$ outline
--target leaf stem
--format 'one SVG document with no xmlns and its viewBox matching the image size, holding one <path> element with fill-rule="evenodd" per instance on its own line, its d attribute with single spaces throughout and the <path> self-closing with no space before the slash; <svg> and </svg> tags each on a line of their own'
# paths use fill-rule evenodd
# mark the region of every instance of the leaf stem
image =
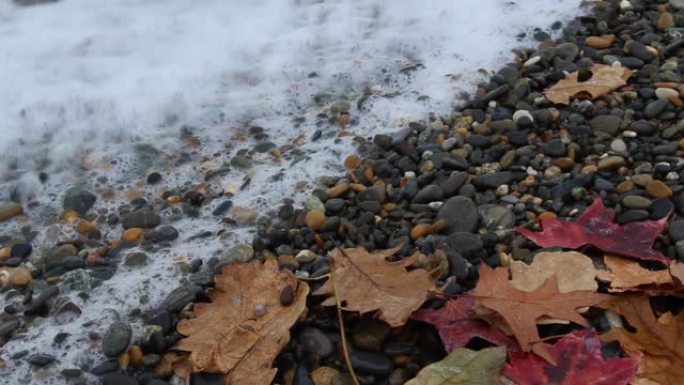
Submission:
<svg viewBox="0 0 684 385">
<path fill-rule="evenodd" d="M 340 300 L 337 291 L 337 286 L 335 278 L 334 269 L 333 265 L 330 271 L 330 277 L 333 289 L 333 293 L 336 301 L 338 320 L 340 327 L 340 332 L 343 352 L 345 360 L 346 365 L 349 372 L 355 385 L 360 385 L 360 384 L 351 363 L 351 361 L 348 350 L 346 338 L 346 333 L 343 321 L 341 301 Z M 334 263 L 332 260 L 330 264 Z"/>
</svg>

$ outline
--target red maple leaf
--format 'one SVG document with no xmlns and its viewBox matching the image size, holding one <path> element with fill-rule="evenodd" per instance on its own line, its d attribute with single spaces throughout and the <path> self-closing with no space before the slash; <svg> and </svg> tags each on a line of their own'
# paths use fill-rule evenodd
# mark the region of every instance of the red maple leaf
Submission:
<svg viewBox="0 0 684 385">
<path fill-rule="evenodd" d="M 519 351 L 520 349 L 515 339 L 492 327 L 485 321 L 479 318 L 473 308 L 474 304 L 474 298 L 469 296 L 462 296 L 456 299 L 448 301 L 444 306 L 438 309 L 428 309 L 417 311 L 412 315 L 412 319 L 426 322 L 434 325 L 437 329 L 447 352 L 463 347 L 473 338 L 478 337 L 496 345 L 507 347 L 509 351 Z"/>
<path fill-rule="evenodd" d="M 621 226 L 613 222 L 608 210 L 604 207 L 601 198 L 596 198 L 592 204 L 574 221 L 551 218 L 541 218 L 542 232 L 535 232 L 522 228 L 516 228 L 516 231 L 527 237 L 541 247 L 560 247 L 572 249 L 576 249 L 585 245 L 592 245 L 607 253 L 619 255 L 642 260 L 654 260 L 665 264 L 669 264 L 669 258 L 651 248 L 656 238 L 666 225 L 668 216 L 655 221 L 632 222 Z"/>
<path fill-rule="evenodd" d="M 506 377 L 514 381 L 519 385 L 588 385 L 626 385 L 635 377 L 639 360 L 631 358 L 616 358 L 604 359 L 601 353 L 599 337 L 593 329 L 575 331 L 566 335 L 553 345 L 547 345 L 548 352 L 558 364 L 554 366 L 535 354 L 525 353 L 511 353 L 509 357 L 509 363 L 504 366 L 503 373 Z"/>
</svg>

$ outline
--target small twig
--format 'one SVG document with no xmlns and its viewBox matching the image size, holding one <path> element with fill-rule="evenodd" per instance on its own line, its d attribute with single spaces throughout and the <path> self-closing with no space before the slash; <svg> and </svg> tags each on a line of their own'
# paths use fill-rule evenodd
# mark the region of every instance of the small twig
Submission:
<svg viewBox="0 0 684 385">
<path fill-rule="evenodd" d="M 330 277 L 333 289 L 333 293 L 336 301 L 337 312 L 338 316 L 338 320 L 340 327 L 340 332 L 343 352 L 347 368 L 350 374 L 355 385 L 360 385 L 360 384 L 351 363 L 351 361 L 348 350 L 346 338 L 346 332 L 344 326 L 342 314 L 342 308 L 340 299 L 338 295 L 336 282 L 334 272 L 334 265 L 330 272 Z"/>
</svg>

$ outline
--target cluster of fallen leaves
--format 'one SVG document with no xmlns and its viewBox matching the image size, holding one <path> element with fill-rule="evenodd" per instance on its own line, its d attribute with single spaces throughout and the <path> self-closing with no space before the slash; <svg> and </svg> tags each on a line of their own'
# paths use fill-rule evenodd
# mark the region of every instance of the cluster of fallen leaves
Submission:
<svg viewBox="0 0 684 385">
<path fill-rule="evenodd" d="M 530 265 L 515 260 L 509 266 L 493 268 L 482 264 L 477 285 L 472 291 L 448 300 L 438 309 L 420 309 L 427 299 L 441 296 L 441 289 L 434 284 L 433 272 L 422 267 L 440 268 L 419 252 L 398 262 L 387 262 L 399 249 L 369 253 L 362 249 L 335 249 L 331 253 L 332 277 L 312 295 L 327 296 L 322 305 L 337 306 L 341 303 L 345 311 L 375 314 L 392 327 L 402 326 L 410 319 L 427 322 L 436 327 L 448 353 L 445 359 L 423 368 L 408 385 L 455 384 L 538 384 L 669 385 L 682 384 L 684 370 L 684 314 L 656 313 L 649 301 L 649 296 L 662 295 L 684 296 L 684 264 L 674 262 L 652 249 L 653 242 L 666 225 L 666 219 L 618 226 L 614 222 L 599 198 L 576 220 L 542 219 L 542 232 L 516 229 L 540 246 L 576 249 L 589 244 L 606 253 L 602 260 L 596 261 L 577 251 L 539 252 Z M 274 259 L 265 262 L 238 263 L 225 267 L 211 293 L 212 303 L 195 305 L 195 317 L 181 322 L 177 329 L 184 337 L 175 348 L 190 354 L 175 363 L 176 373 L 187 376 L 191 371 L 219 373 L 225 375 L 225 384 L 270 384 L 277 373 L 271 363 L 289 340 L 289 329 L 306 310 L 307 283 L 299 282 L 289 270 L 280 270 Z M 612 313 L 610 327 L 599 335 L 583 315 L 591 306 Z M 571 323 L 576 326 L 570 334 L 541 339 L 538 324 Z M 627 357 L 604 358 L 601 351 L 601 341 L 619 343 Z M 465 347 L 476 337 L 488 342 L 495 347 L 473 351 Z M 644 261 L 662 264 L 662 270 L 650 270 L 639 264 Z"/>
</svg>

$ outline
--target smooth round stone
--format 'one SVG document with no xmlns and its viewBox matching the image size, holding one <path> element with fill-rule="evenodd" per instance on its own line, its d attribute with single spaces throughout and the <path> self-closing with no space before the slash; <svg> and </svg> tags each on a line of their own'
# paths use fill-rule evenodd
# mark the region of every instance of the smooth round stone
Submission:
<svg viewBox="0 0 684 385">
<path fill-rule="evenodd" d="M 544 145 L 544 153 L 549 156 L 558 157 L 565 156 L 567 151 L 567 147 L 563 140 L 559 139 L 553 139 Z"/>
<path fill-rule="evenodd" d="M 308 327 L 301 331 L 298 337 L 299 342 L 303 349 L 308 352 L 319 355 L 321 357 L 328 357 L 334 352 L 334 345 L 328 336 L 319 329 Z"/>
<path fill-rule="evenodd" d="M 65 270 L 69 271 L 84 268 L 86 267 L 86 261 L 81 258 L 77 256 L 69 256 L 64 258 L 61 262 L 61 263 Z"/>
<path fill-rule="evenodd" d="M 4 338 L 10 336 L 13 332 L 19 328 L 21 324 L 19 320 L 6 320 L 8 321 L 0 322 L 0 337 Z"/>
<path fill-rule="evenodd" d="M 646 190 L 649 195 L 655 198 L 670 198 L 672 195 L 672 191 L 669 186 L 661 181 L 657 180 L 653 180 L 646 184 Z"/>
<path fill-rule="evenodd" d="M 248 169 L 252 167 L 252 161 L 248 158 L 242 155 L 235 155 L 231 160 L 230 162 L 231 166 L 232 166 L 239 169 Z"/>
<path fill-rule="evenodd" d="M 672 222 L 671 222 L 668 229 L 668 233 L 671 239 L 675 242 L 681 241 L 684 240 L 684 220 L 677 220 Z"/>
<path fill-rule="evenodd" d="M 25 243 L 20 243 L 12 246 L 10 252 L 10 257 L 13 258 L 19 258 L 23 259 L 27 257 L 31 254 L 32 250 L 32 248 L 31 244 Z"/>
<path fill-rule="evenodd" d="M 359 351 L 355 351 L 350 353 L 351 362 L 354 369 L 364 373 L 384 376 L 390 374 L 394 368 L 394 366 L 390 358 L 383 354 L 370 352 Z"/>
<path fill-rule="evenodd" d="M 616 139 L 612 141 L 610 145 L 610 149 L 615 152 L 622 153 L 626 152 L 627 150 L 627 146 L 623 139 Z"/>
<path fill-rule="evenodd" d="M 152 172 L 148 174 L 146 179 L 147 183 L 153 185 L 158 183 L 161 182 L 162 178 L 161 174 L 158 172 Z"/>
<path fill-rule="evenodd" d="M 650 199 L 643 197 L 635 195 L 629 195 L 622 200 L 622 204 L 626 207 L 632 209 L 644 209 L 649 208 L 652 202 Z"/>
<path fill-rule="evenodd" d="M 637 186 L 644 187 L 650 182 L 654 179 L 653 178 L 652 175 L 648 174 L 636 174 L 631 177 L 631 179 Z"/>
<path fill-rule="evenodd" d="M 502 229 L 508 229 L 515 226 L 515 214 L 509 209 L 503 206 L 497 205 L 483 205 L 478 207 L 478 211 L 480 215 L 482 224 L 488 228 L 493 229 L 501 228 Z"/>
<path fill-rule="evenodd" d="M 642 210 L 629 210 L 624 212 L 618 216 L 617 221 L 619 224 L 623 224 L 632 222 L 643 221 L 649 218 L 649 214 L 648 211 Z"/>
<path fill-rule="evenodd" d="M 678 10 L 684 10 L 684 0 L 669 0 L 669 5 Z"/>
<path fill-rule="evenodd" d="M 111 325 L 105 334 L 102 341 L 102 348 L 104 355 L 111 358 L 116 357 L 125 351 L 128 347 L 131 341 L 132 335 L 132 330 L 130 325 L 125 322 L 117 321 Z"/>
<path fill-rule="evenodd" d="M 599 170 L 613 170 L 618 168 L 622 166 L 626 163 L 625 159 L 620 156 L 610 156 L 600 159 L 597 166 Z"/>
<path fill-rule="evenodd" d="M 474 232 L 477 228 L 480 219 L 477 207 L 471 199 L 461 196 L 455 196 L 446 201 L 440 208 L 437 215 L 438 219 L 443 219 L 445 223 L 445 227 L 444 232 L 448 234 L 456 232 Z"/>
<path fill-rule="evenodd" d="M 513 181 L 514 177 L 513 172 L 504 171 L 502 172 L 495 172 L 482 174 L 477 177 L 474 182 L 475 185 L 480 188 L 496 188 L 504 184 L 509 184 Z"/>
<path fill-rule="evenodd" d="M 341 212 L 344 208 L 346 203 L 345 200 L 338 198 L 331 198 L 333 199 L 328 199 L 325 203 L 325 210 L 327 213 L 336 214 Z"/>
<path fill-rule="evenodd" d="M 75 211 L 81 215 L 85 215 L 89 209 L 93 206 L 97 199 L 95 195 L 88 191 L 84 189 L 78 187 L 74 187 L 67 190 L 64 197 L 63 203 L 63 207 L 65 211 Z"/>
<path fill-rule="evenodd" d="M 353 329 L 351 335 L 354 346 L 359 349 L 369 351 L 380 351 L 384 342 L 392 329 L 386 323 L 378 320 L 368 320 L 366 321 L 362 321 L 356 324 Z"/>
<path fill-rule="evenodd" d="M 419 191 L 413 199 L 413 203 L 428 203 L 436 201 L 441 201 L 444 197 L 444 193 L 443 188 L 437 185 L 432 184 L 426 186 Z"/>
<path fill-rule="evenodd" d="M 654 118 L 664 111 L 666 107 L 671 103 L 666 99 L 658 99 L 650 103 L 645 107 L 644 112 L 645 116 L 650 119 Z"/>
<path fill-rule="evenodd" d="M 490 142 L 490 138 L 486 136 L 474 134 L 467 136 L 465 140 L 465 142 L 469 144 L 476 148 L 480 148 L 488 146 Z"/>
<path fill-rule="evenodd" d="M 146 233 L 145 238 L 150 240 L 156 243 L 166 241 L 172 241 L 178 238 L 179 234 L 178 230 L 171 226 L 161 226 Z"/>
<path fill-rule="evenodd" d="M 146 253 L 142 252 L 131 253 L 126 255 L 124 259 L 124 265 L 130 267 L 139 267 L 144 265 L 147 263 L 148 257 Z"/>
<path fill-rule="evenodd" d="M 68 378 L 75 378 L 80 377 L 83 373 L 84 372 L 80 369 L 76 368 L 65 368 L 60 371 L 60 373 L 63 377 Z"/>
<path fill-rule="evenodd" d="M 44 367 L 52 363 L 57 359 L 53 356 L 48 354 L 36 354 L 34 355 L 33 355 L 28 358 L 28 362 L 32 365 L 38 367 Z"/>
<path fill-rule="evenodd" d="M 674 210 L 674 205 L 671 200 L 667 199 L 657 199 L 652 202 L 650 209 L 650 219 L 656 220 L 664 218 L 670 214 Z"/>
<path fill-rule="evenodd" d="M 124 229 L 128 229 L 136 227 L 139 228 L 153 228 L 157 226 L 161 223 L 161 217 L 149 208 L 145 207 L 144 208 L 134 211 L 124 216 L 122 220 L 122 224 Z"/>
<path fill-rule="evenodd" d="M 616 135 L 620 127 L 622 122 L 621 118 L 614 115 L 600 115 L 592 119 L 589 123 L 593 130 L 601 132 L 608 134 L 612 136 Z"/>
<path fill-rule="evenodd" d="M 221 216 L 225 214 L 233 205 L 233 202 L 230 200 L 225 200 L 220 203 L 213 209 L 212 214 L 212 215 L 217 216 Z"/>
</svg>

